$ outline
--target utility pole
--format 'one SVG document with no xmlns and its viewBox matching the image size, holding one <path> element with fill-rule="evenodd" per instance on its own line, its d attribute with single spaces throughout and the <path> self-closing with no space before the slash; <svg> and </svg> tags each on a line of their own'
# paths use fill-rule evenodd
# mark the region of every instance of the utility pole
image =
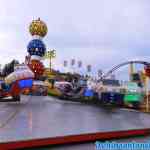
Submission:
<svg viewBox="0 0 150 150">
<path fill-rule="evenodd" d="M 134 72 L 134 64 L 132 63 L 130 63 L 129 68 L 129 74 L 130 82 L 132 82 L 132 76 Z"/>
<path fill-rule="evenodd" d="M 146 112 L 149 112 L 149 91 L 148 88 L 149 90 L 148 85 L 149 81 L 149 77 L 146 77 Z"/>
<path fill-rule="evenodd" d="M 71 64 L 72 74 L 76 73 L 75 72 L 75 70 L 74 66 L 76 62 L 76 60 L 75 59 L 71 59 Z"/>
</svg>

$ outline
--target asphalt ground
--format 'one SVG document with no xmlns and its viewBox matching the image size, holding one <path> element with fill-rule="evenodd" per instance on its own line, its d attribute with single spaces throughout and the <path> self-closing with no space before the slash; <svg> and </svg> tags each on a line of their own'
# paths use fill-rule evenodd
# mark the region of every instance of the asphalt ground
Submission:
<svg viewBox="0 0 150 150">
<path fill-rule="evenodd" d="M 92 133 L 98 132 L 113 131 L 134 129 L 149 128 L 150 126 L 150 114 L 142 113 L 137 111 L 126 109 L 109 109 L 98 107 L 100 106 L 87 105 L 79 103 L 59 100 L 52 97 L 32 96 L 21 96 L 21 103 L 0 103 L 0 143 L 13 141 L 26 140 L 59 136 L 73 135 L 77 134 Z M 52 150 L 59 149 L 73 149 L 73 148 L 78 149 L 81 147 L 81 149 L 91 149 L 95 147 L 94 143 L 87 143 L 83 144 L 63 145 L 56 147 L 51 147 Z"/>
</svg>

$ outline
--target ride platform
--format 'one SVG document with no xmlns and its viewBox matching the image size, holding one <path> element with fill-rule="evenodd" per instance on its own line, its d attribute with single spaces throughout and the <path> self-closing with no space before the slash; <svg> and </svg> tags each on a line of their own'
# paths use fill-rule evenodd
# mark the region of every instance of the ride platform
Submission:
<svg viewBox="0 0 150 150">
<path fill-rule="evenodd" d="M 41 146 L 52 145 L 65 144 L 89 141 L 103 140 L 107 140 L 115 138 L 121 138 L 139 135 L 150 135 L 150 114 L 143 113 L 136 111 L 125 109 L 112 109 L 100 108 L 99 106 L 87 105 L 75 102 L 64 101 L 56 99 L 51 97 L 33 96 L 21 96 L 21 103 L 0 103 L 0 149 L 4 150 L 9 149 L 15 149 L 35 147 Z"/>
<path fill-rule="evenodd" d="M 10 96 L 10 97 L 3 97 L 3 98 L 0 98 L 0 103 L 4 102 L 3 103 L 7 103 L 7 102 L 19 102 L 20 100 L 19 98 L 14 98 Z M 1 104 L 0 105 L 1 105 Z"/>
</svg>

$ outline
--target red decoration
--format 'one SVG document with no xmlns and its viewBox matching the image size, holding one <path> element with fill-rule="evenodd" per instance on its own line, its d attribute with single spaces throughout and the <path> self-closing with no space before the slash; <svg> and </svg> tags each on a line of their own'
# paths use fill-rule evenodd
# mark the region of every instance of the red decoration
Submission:
<svg viewBox="0 0 150 150">
<path fill-rule="evenodd" d="M 19 95 L 21 90 L 20 89 L 18 83 L 14 84 L 12 84 L 11 92 L 13 96 L 15 96 Z"/>
<path fill-rule="evenodd" d="M 42 75 L 43 75 L 44 70 L 44 66 L 43 65 L 40 61 L 36 60 L 31 60 L 31 62 L 29 64 L 30 69 L 32 70 L 35 75 L 35 79 L 37 79 Z"/>
<path fill-rule="evenodd" d="M 150 77 L 150 65 L 146 65 L 144 68 L 146 76 Z"/>
</svg>

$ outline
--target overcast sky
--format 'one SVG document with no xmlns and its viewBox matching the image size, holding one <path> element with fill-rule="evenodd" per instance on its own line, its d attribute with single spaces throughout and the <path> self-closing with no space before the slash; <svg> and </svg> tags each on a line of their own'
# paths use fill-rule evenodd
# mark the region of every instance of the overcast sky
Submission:
<svg viewBox="0 0 150 150">
<path fill-rule="evenodd" d="M 98 69 L 109 70 L 111 67 L 128 60 L 133 60 L 137 59 L 150 61 L 149 59 L 150 51 L 150 0 L 76 0 L 10 0 L 0 0 L 0 53 L 1 51 L 0 59 L 0 63 L 4 64 L 14 58 L 19 59 L 22 63 L 24 60 L 24 56 L 28 53 L 26 48 L 28 43 L 32 38 L 28 31 L 28 27 L 31 21 L 39 17 L 48 25 L 48 34 L 43 40 L 47 46 L 47 49 L 57 49 L 57 57 L 54 63 L 58 69 L 62 68 L 62 63 L 64 59 L 69 60 L 72 58 L 83 61 L 83 65 L 92 64 L 94 73 Z M 127 68 L 121 70 L 123 75 Z M 47 64 L 48 60 L 44 63 Z"/>
</svg>

